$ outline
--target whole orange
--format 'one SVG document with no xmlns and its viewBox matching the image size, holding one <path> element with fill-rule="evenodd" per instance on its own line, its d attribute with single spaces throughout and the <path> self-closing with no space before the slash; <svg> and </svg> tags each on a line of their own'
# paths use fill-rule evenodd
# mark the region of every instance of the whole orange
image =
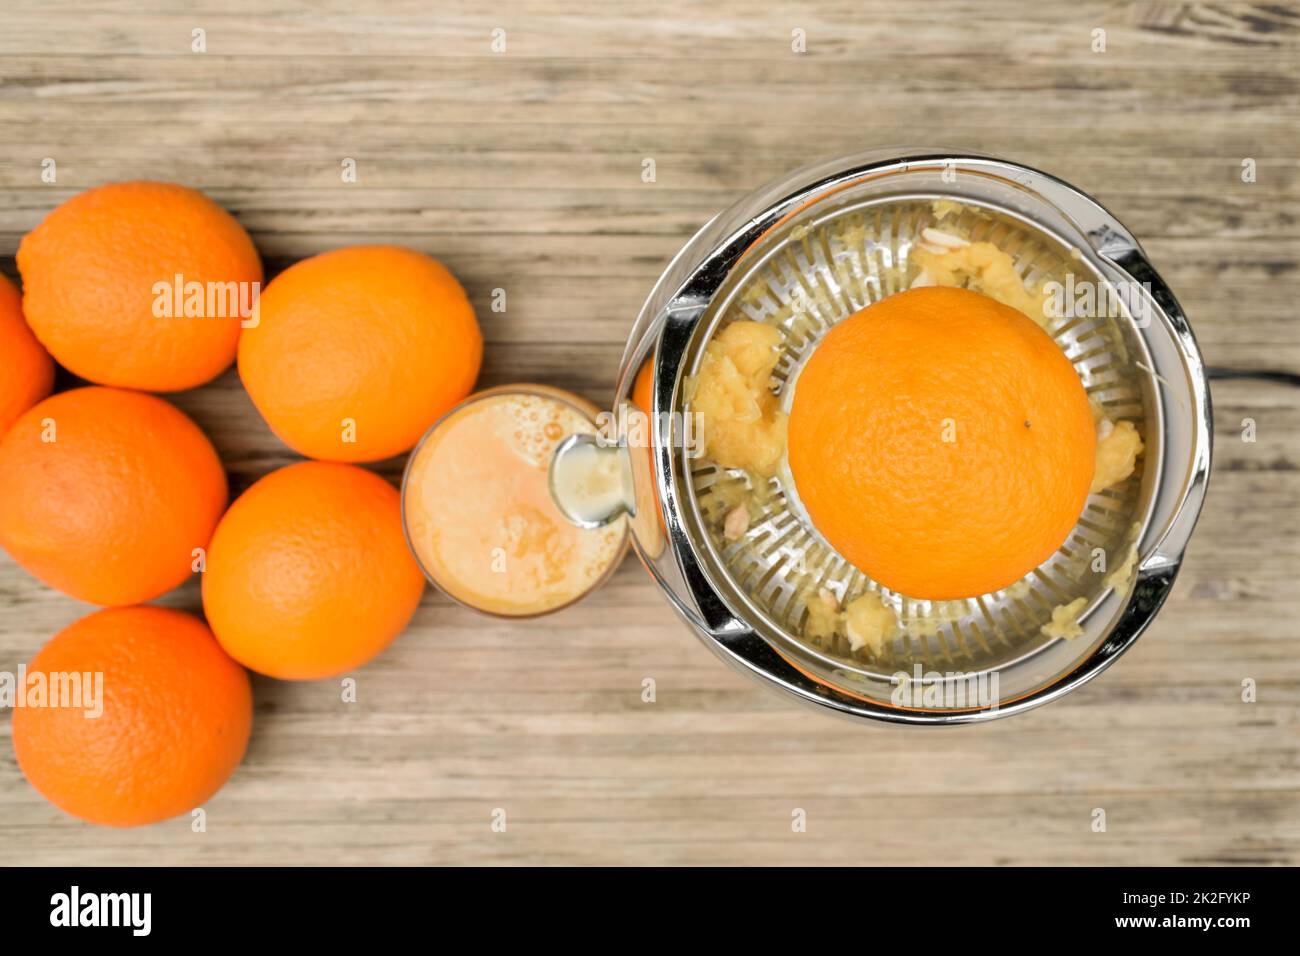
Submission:
<svg viewBox="0 0 1300 956">
<path fill-rule="evenodd" d="M 0 274 L 0 354 L 4 354 L 6 369 L 0 380 L 0 437 L 20 415 L 50 392 L 53 383 L 54 365 L 49 355 L 36 339 L 24 319 L 21 308 L 21 298 L 17 290 L 8 279 Z"/>
<path fill-rule="evenodd" d="M 107 184 L 78 194 L 55 209 L 21 243 L 16 258 L 23 280 L 23 307 L 35 336 L 62 365 L 81 377 L 100 384 L 154 391 L 174 391 L 194 387 L 215 377 L 232 363 L 241 329 L 241 306 L 251 305 L 262 280 L 261 262 L 249 236 L 234 218 L 198 190 L 156 181 Z"/>
<path fill-rule="evenodd" d="M 440 263 L 417 251 L 391 246 L 341 248 L 298 262 L 275 278 L 261 297 L 259 325 L 244 331 L 238 350 L 240 374 L 252 400 L 276 435 L 305 456 L 332 461 L 374 461 L 409 451 L 428 428 L 472 389 L 481 363 L 483 341 L 472 307 L 459 283 Z"/>
<path fill-rule="evenodd" d="M 27 704 L 13 711 L 12 736 L 18 764 L 34 788 L 61 810 L 92 823 L 122 827 L 154 823 L 198 808 L 224 784 L 243 757 L 251 729 L 252 697 L 248 674 L 222 651 L 208 628 L 196 617 L 176 610 L 143 606 L 100 610 L 70 625 L 47 643 L 27 668 Z M 30 706 L 34 676 L 48 688 L 43 706 Z"/>
<path fill-rule="evenodd" d="M 207 544 L 227 501 L 226 477 L 213 446 L 192 419 L 162 399 L 144 393 L 101 387 L 86 387 L 52 395 L 22 415 L 0 441 L 0 544 L 16 562 L 44 583 L 76 598 L 100 605 L 128 605 L 150 600 L 184 582 Z"/>
<path fill-rule="evenodd" d="M 260 479 L 232 504 L 213 536 L 202 583 L 205 613 L 219 641 L 230 655 L 256 672 L 283 679 L 314 679 L 337 675 L 358 667 L 377 655 L 404 629 L 420 602 L 425 580 L 408 549 L 402 527 L 398 492 L 385 479 L 358 467 L 338 463 L 304 462 L 285 467 Z"/>
<path fill-rule="evenodd" d="M 889 589 L 920 599 L 959 599 L 983 594 L 1012 584 L 1050 557 L 1064 543 L 1083 509 L 1094 469 L 1095 431 L 1087 395 L 1069 360 L 1044 331 L 1021 313 L 971 290 L 931 287 L 894 294 L 847 318 L 824 335 L 797 378 L 789 423 L 788 458 L 797 493 L 820 533 L 853 565 Z"/>
</svg>

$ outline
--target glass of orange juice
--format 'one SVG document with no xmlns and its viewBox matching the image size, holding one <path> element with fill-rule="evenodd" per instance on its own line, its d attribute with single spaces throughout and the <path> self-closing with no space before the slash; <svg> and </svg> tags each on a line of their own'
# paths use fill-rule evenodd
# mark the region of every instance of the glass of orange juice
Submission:
<svg viewBox="0 0 1300 956">
<path fill-rule="evenodd" d="M 566 520 L 553 502 L 547 474 L 555 447 L 572 435 L 596 435 L 597 407 L 578 396 L 549 386 L 523 384 L 493 388 L 472 395 L 437 421 L 411 452 L 402 484 L 402 513 L 408 544 L 427 579 L 457 602 L 484 613 L 511 618 L 532 617 L 557 611 L 584 597 L 611 576 L 627 549 L 628 534 L 625 516 L 601 528 L 581 528 Z"/>
</svg>

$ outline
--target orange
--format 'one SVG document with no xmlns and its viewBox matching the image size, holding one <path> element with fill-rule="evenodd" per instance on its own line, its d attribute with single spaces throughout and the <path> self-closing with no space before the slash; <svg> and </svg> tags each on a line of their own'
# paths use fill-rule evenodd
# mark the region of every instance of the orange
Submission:
<svg viewBox="0 0 1300 956">
<path fill-rule="evenodd" d="M 635 378 L 632 391 L 632 402 L 641 412 L 647 416 L 651 415 L 653 380 L 653 355 L 645 359 Z"/>
<path fill-rule="evenodd" d="M 0 380 L 0 437 L 20 415 L 50 392 L 53 383 L 54 365 L 49 355 L 36 339 L 24 319 L 21 308 L 21 298 L 17 290 L 8 279 L 0 274 L 0 354 L 4 354 L 6 369 Z"/>
<path fill-rule="evenodd" d="M 338 675 L 361 665 L 380 653 L 405 627 L 420 601 L 425 581 L 405 543 L 398 491 L 381 477 L 352 465 L 303 461 L 264 476 L 234 502 L 214 533 L 203 578 L 203 603 L 208 620 L 227 653 L 251 669 L 280 679 L 313 679 Z"/>
<path fill-rule="evenodd" d="M 83 192 L 58 207 L 22 241 L 16 256 L 24 287 L 23 307 L 32 330 L 57 361 L 79 376 L 96 383 L 152 391 L 174 391 L 194 387 L 215 377 L 232 363 L 241 329 L 241 306 L 251 306 L 262 281 L 262 266 L 251 239 L 237 221 L 202 193 L 178 185 L 154 182 L 126 182 L 106 185 Z"/>
<path fill-rule="evenodd" d="M 654 483 L 655 468 L 653 454 L 653 432 L 654 422 L 652 416 L 653 396 L 654 358 L 652 353 L 643 362 L 634 381 L 631 396 L 633 405 L 644 417 L 641 433 L 644 443 L 641 453 L 645 464 L 641 471 L 633 471 L 650 486 L 637 494 L 638 502 L 653 500 L 660 531 L 666 531 L 662 508 Z M 643 544 L 658 543 L 655 529 L 642 524 L 643 537 L 649 536 L 652 540 Z"/>
<path fill-rule="evenodd" d="M 482 338 L 472 307 L 459 283 L 440 263 L 417 251 L 391 246 L 341 248 L 297 263 L 271 281 L 261 299 L 259 325 L 246 329 L 239 345 L 239 370 L 248 393 L 274 433 L 298 452 L 317 459 L 354 462 L 380 460 L 409 450 L 438 418 L 471 392 L 482 358 Z"/>
<path fill-rule="evenodd" d="M 152 823 L 197 809 L 225 783 L 243 757 L 251 729 L 252 698 L 248 674 L 224 653 L 200 619 L 177 610 L 143 606 L 100 610 L 70 625 L 49 641 L 28 666 L 25 704 L 13 711 L 12 734 L 17 762 L 32 786 L 59 809 L 92 823 L 122 827 Z M 35 678 L 49 689 L 42 706 L 32 706 Z"/>
<path fill-rule="evenodd" d="M 45 583 L 76 598 L 101 605 L 127 605 L 147 601 L 181 584 L 192 572 L 197 550 L 206 547 L 227 500 L 226 478 L 216 452 L 205 435 L 186 415 L 160 398 L 139 392 L 88 386 L 50 396 L 20 417 L 0 442 L 0 545 L 26 570 Z"/>
<path fill-rule="evenodd" d="M 1095 431 L 1088 399 L 1074 368 L 1052 339 L 1025 315 L 971 290 L 931 287 L 895 294 L 847 318 L 824 335 L 797 378 L 789 425 L 788 459 L 797 493 L 819 531 L 852 564 L 890 590 L 921 599 L 959 599 L 983 594 L 1012 584 L 1054 554 L 1075 526 L 1087 497 L 1094 467 Z"/>
</svg>

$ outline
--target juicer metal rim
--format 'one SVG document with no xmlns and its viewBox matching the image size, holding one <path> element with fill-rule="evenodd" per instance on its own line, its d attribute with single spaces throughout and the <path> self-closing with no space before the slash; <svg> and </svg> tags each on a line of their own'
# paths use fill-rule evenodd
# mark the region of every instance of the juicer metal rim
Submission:
<svg viewBox="0 0 1300 956">
<path fill-rule="evenodd" d="M 848 165 L 823 175 L 776 200 L 706 252 L 661 310 L 662 325 L 653 354 L 655 365 L 652 394 L 656 488 L 674 558 L 695 606 L 690 607 L 654 572 L 675 609 L 717 655 L 735 667 L 804 701 L 847 717 L 864 717 L 888 722 L 925 725 L 971 723 L 1019 713 L 1057 699 L 1101 673 L 1138 639 L 1168 596 L 1204 500 L 1211 461 L 1211 404 L 1202 358 L 1184 311 L 1127 229 L 1096 201 L 1067 183 L 1037 169 L 985 156 L 926 153 L 881 160 L 844 160 Z M 1031 692 L 988 709 L 913 710 L 891 707 L 832 688 L 802 672 L 738 617 L 713 588 L 697 558 L 672 489 L 681 465 L 674 451 L 671 417 L 658 413 L 674 407 L 687 346 L 708 305 L 742 254 L 787 214 L 825 193 L 877 175 L 916 168 L 948 167 L 983 173 L 1022 185 L 1052 205 L 1088 239 L 1094 252 L 1128 278 L 1145 283 L 1186 372 L 1191 394 L 1192 443 L 1188 476 L 1158 540 L 1138 568 L 1122 614 L 1091 652 L 1069 672 Z M 698 250 L 707 225 L 682 248 L 673 263 Z M 647 567 L 654 568 L 637 544 L 637 549 Z M 624 378 L 636 370 L 625 367 Z"/>
<path fill-rule="evenodd" d="M 714 335 L 729 306 L 742 291 L 745 277 L 760 271 L 783 251 L 778 244 L 747 257 L 732 270 L 700 317 L 699 323 L 708 322 L 707 326 L 697 325 L 693 341 L 706 342 Z M 768 611 L 741 588 L 728 581 L 721 582 L 706 569 L 705 573 L 715 590 L 725 595 L 723 600 L 742 607 L 744 620 L 760 623 L 766 631 L 765 639 L 788 646 L 789 639 Z M 945 197 L 941 194 L 909 192 L 864 200 L 827 212 L 804 225 L 811 234 L 825 219 L 854 213 L 880 205 L 910 202 L 924 202 Z M 892 674 L 863 665 L 845 663 L 812 646 L 798 643 L 794 649 L 787 646 L 786 650 L 812 660 L 828 669 L 855 673 L 865 679 L 888 682 Z M 714 568 L 725 568 L 725 562 L 715 542 L 704 532 L 705 522 L 694 489 L 687 492 L 690 507 L 683 507 L 683 513 L 691 528 L 691 536 L 708 555 Z M 986 209 L 1049 238 L 1063 250 L 1074 249 L 1074 244 L 1054 230 L 1043 227 L 1019 213 L 985 201 L 971 201 L 965 204 Z M 1163 430 L 1165 418 L 1164 397 L 1157 386 L 1151 395 L 1152 411 L 1150 424 L 1158 433 Z M 1009 668 L 1044 652 L 1051 644 L 1024 649 L 1014 658 L 1001 662 L 997 669 Z M 1113 589 L 1108 588 L 1101 591 L 1077 617 L 1083 623 L 1108 600 Z M 1148 527 L 1155 505 L 1154 493 L 1136 517 L 1143 528 Z M 683 374 L 696 375 L 701 357 L 697 347 L 696 355 L 684 357 Z M 1137 359 L 1151 365 L 1153 361 L 1145 339 L 1137 335 L 1135 345 L 1141 351 Z M 1159 455 L 1151 474 L 1144 479 L 1158 486 L 1163 466 L 1163 455 Z M 796 488 L 788 484 L 783 490 L 795 511 L 802 510 Z M 834 550 L 814 526 L 810 530 L 828 550 Z"/>
</svg>

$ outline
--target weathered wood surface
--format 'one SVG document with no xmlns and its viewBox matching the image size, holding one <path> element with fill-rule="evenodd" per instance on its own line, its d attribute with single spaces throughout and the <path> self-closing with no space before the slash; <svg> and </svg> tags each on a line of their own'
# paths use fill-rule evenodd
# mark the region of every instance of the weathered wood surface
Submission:
<svg viewBox="0 0 1300 956">
<path fill-rule="evenodd" d="M 136 0 L 7 2 L 0 14 L 0 269 L 12 275 L 16 243 L 56 203 L 86 186 L 126 178 L 166 178 L 204 188 L 247 224 L 272 270 L 319 250 L 364 240 L 405 242 L 446 260 L 478 305 L 488 343 L 483 385 L 525 379 L 562 385 L 607 403 L 630 320 L 663 265 L 698 224 L 735 197 L 809 159 L 885 144 L 944 144 L 1008 156 L 1051 171 L 1092 192 L 1127 222 L 1182 299 L 1211 365 L 1299 369 L 1300 4 L 811 3 L 775 9 L 732 0 L 677 4 L 403 2 L 223 3 L 219 14 Z M 1145 638 L 1106 675 L 1056 705 L 986 727 L 934 731 L 851 725 L 793 707 L 728 671 L 682 627 L 633 560 L 590 600 L 556 617 L 512 625 L 477 616 L 430 591 L 407 635 L 359 675 L 359 704 L 342 704 L 336 684 L 257 682 L 255 735 L 245 764 L 208 807 L 208 832 L 194 834 L 185 819 L 131 832 L 84 827 L 45 804 L 23 781 L 7 743 L 0 745 L 0 863 L 1295 863 L 1300 855 L 1300 485 L 1297 481 L 1300 394 L 1280 386 L 1236 381 L 1215 386 L 1216 460 L 1209 500 L 1174 595 Z M 176 400 L 209 431 L 230 468 L 234 491 L 288 460 L 230 374 Z M 0 556 L 0 669 L 10 670 L 88 608 L 44 588 Z M 508 290 L 507 314 L 487 310 L 495 287 Z M 340 182 L 340 161 L 357 160 L 359 182 Z M 165 602 L 198 608 L 193 584 Z M 1258 681 L 1258 703 L 1240 703 L 1245 677 Z M 57 160 L 58 184 L 40 182 L 44 158 Z M 207 53 L 189 53 L 193 28 L 206 30 Z M 644 677 L 657 680 L 658 702 L 640 703 Z M 790 832 L 794 808 L 808 812 L 807 833 Z M 1108 832 L 1091 832 L 1095 807 L 1107 809 Z M 1241 441 L 1242 419 L 1257 421 L 1258 442 Z M 641 182 L 643 158 L 656 159 L 657 182 Z M 807 53 L 791 52 L 793 29 L 806 31 Z M 490 52 L 495 27 L 506 29 L 506 52 Z M 507 832 L 489 827 L 496 807 L 508 811 Z M 1257 161 L 1257 182 L 1241 181 L 1245 158 Z M 1092 52 L 1094 29 L 1106 30 L 1106 52 Z"/>
</svg>

